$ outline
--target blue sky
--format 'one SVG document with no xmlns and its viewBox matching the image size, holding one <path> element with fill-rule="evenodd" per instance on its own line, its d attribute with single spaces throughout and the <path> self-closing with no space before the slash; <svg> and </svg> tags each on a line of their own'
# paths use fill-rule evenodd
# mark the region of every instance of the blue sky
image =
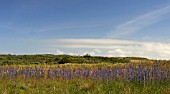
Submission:
<svg viewBox="0 0 170 94">
<path fill-rule="evenodd" d="M 158 59 L 169 59 L 170 53 L 170 25 L 170 0 L 4 0 L 0 2 L 0 54 L 39 54 L 43 53 L 48 54 L 61 54 L 82 55 L 88 53 L 92 55 L 113 56 L 137 56 Z"/>
</svg>

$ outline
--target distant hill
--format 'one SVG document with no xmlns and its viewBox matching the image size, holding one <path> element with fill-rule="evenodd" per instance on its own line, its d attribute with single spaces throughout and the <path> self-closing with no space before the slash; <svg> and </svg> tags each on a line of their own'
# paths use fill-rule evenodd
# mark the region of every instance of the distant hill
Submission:
<svg viewBox="0 0 170 94">
<path fill-rule="evenodd" d="M 45 54 L 28 55 L 13 55 L 9 54 L 7 55 L 0 55 L 0 65 L 11 65 L 15 64 L 16 65 L 21 65 L 19 64 L 23 65 L 36 64 L 56 64 L 73 63 L 89 63 L 91 64 L 104 62 L 113 63 L 128 63 L 134 60 L 148 61 L 150 59 L 138 57 L 110 57 L 94 56 L 87 55 L 81 56 L 77 56 L 65 55 L 61 55 Z"/>
</svg>

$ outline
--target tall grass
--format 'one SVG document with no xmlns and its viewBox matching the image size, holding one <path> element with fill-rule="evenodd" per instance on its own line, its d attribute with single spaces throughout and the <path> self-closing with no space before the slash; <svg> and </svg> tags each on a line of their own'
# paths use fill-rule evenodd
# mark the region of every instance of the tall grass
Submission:
<svg viewBox="0 0 170 94">
<path fill-rule="evenodd" d="M 95 64 L 67 64 L 52 66 L 0 66 L 0 94 L 170 94 L 170 63 L 160 63 L 156 62 L 154 63 L 150 63 L 144 62 L 146 63 L 139 63 L 117 64 L 111 64 L 107 63 Z"/>
<path fill-rule="evenodd" d="M 0 82 L 0 94 L 170 94 L 170 85 L 168 81 L 160 83 L 144 84 L 138 84 L 134 82 L 130 82 L 123 80 L 112 80 L 108 81 L 104 80 L 84 79 L 75 79 L 59 81 L 60 80 L 45 79 L 47 80 L 41 79 L 24 79 L 26 80 L 20 79 L 1 79 Z"/>
</svg>

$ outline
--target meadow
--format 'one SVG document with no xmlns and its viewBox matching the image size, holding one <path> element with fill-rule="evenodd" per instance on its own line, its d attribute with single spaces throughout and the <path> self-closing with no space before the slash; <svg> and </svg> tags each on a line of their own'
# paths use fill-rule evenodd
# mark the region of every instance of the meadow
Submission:
<svg viewBox="0 0 170 94">
<path fill-rule="evenodd" d="M 105 63 L 85 64 L 70 63 L 51 65 L 16 65 L 0 66 L 0 94 L 170 94 L 170 62 L 142 62 L 120 63 L 109 63 L 103 62 Z"/>
</svg>

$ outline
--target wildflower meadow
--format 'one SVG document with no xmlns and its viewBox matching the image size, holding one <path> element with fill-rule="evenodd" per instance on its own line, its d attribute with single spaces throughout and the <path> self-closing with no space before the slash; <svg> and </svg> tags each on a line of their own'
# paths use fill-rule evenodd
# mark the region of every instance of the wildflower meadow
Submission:
<svg viewBox="0 0 170 94">
<path fill-rule="evenodd" d="M 136 63 L 119 63 L 113 64 L 109 63 L 87 64 L 69 64 L 71 63 L 52 65 L 22 65 L 0 66 L 0 93 L 3 94 L 170 94 L 170 63 L 162 62 L 140 62 Z"/>
</svg>

